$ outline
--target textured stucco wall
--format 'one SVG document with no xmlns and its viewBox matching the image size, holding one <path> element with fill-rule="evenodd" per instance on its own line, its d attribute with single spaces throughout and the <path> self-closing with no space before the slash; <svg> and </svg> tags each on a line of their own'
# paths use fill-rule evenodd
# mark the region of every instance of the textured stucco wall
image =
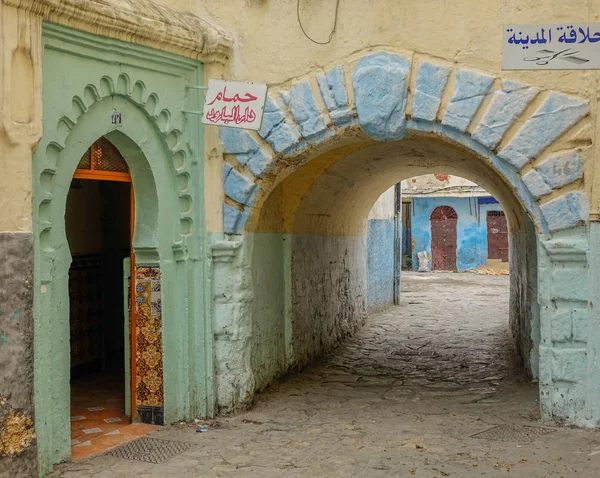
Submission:
<svg viewBox="0 0 600 478">
<path fill-rule="evenodd" d="M 368 223 L 367 246 L 367 304 L 369 311 L 375 311 L 382 310 L 393 304 L 394 298 L 395 263 L 395 255 L 394 251 L 395 241 L 395 223 L 394 219 L 369 219 Z"/>
<path fill-rule="evenodd" d="M 574 228 L 538 236 L 538 300 L 540 308 L 539 378 L 541 415 L 543 420 L 554 420 L 579 426 L 597 427 L 600 423 L 600 397 L 597 393 L 598 373 L 596 345 L 598 340 L 597 323 L 593 320 L 596 294 L 588 303 L 590 289 L 598 288 L 597 282 L 588 280 L 597 274 L 593 267 L 598 263 L 593 260 L 588 268 L 588 257 L 597 253 L 590 254 L 590 238 L 585 228 Z"/>
<path fill-rule="evenodd" d="M 395 245 L 395 188 L 393 187 L 382 194 L 375 203 L 369 213 L 367 236 L 367 307 L 370 312 L 382 310 L 394 303 L 395 255 L 394 251 Z"/>
<path fill-rule="evenodd" d="M 457 224 L 457 270 L 467 270 L 476 268 L 486 263 L 487 257 L 487 211 L 498 211 L 503 210 L 499 204 L 484 204 L 478 205 L 477 198 L 453 197 L 443 198 L 415 198 L 411 201 L 413 206 L 411 220 L 411 226 L 413 246 L 413 271 L 418 269 L 417 252 L 426 251 L 431 258 L 431 225 L 430 216 L 435 208 L 441 206 L 449 206 L 455 209 L 458 217 Z"/>
<path fill-rule="evenodd" d="M 251 312 L 253 318 L 252 325 L 252 335 L 251 362 L 256 388 L 262 388 L 276 377 L 286 370 L 286 351 L 285 347 L 286 319 L 285 301 L 286 297 L 286 281 L 289 274 L 289 264 L 286 260 L 285 249 L 289 247 L 290 238 L 280 234 L 251 234 L 250 241 L 253 245 L 252 258 L 252 264 L 260 263 L 265 267 L 256 267 L 252 269 L 252 285 L 255 292 Z"/>
<path fill-rule="evenodd" d="M 352 334 L 363 324 L 366 318 L 366 238 L 362 236 L 326 236 L 299 234 L 292 237 L 292 320 L 293 366 L 302 366 L 322 355 Z"/>
<path fill-rule="evenodd" d="M 393 219 L 395 212 L 395 187 L 391 187 L 384 192 L 377 200 L 373 205 L 369 213 L 368 219 Z"/>
<path fill-rule="evenodd" d="M 36 476 L 37 462 L 34 427 L 33 384 L 33 320 L 32 315 L 33 293 L 33 235 L 29 233 L 12 233 L 0 232 L 0 477 L 7 478 Z"/>
</svg>

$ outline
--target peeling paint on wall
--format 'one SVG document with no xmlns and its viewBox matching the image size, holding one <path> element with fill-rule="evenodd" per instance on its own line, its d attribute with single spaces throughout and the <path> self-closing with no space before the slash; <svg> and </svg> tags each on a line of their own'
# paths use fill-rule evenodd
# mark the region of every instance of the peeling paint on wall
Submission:
<svg viewBox="0 0 600 478">
<path fill-rule="evenodd" d="M 498 203 L 492 204 L 479 204 L 471 198 L 465 197 L 437 197 L 433 198 L 413 198 L 413 207 L 412 222 L 411 227 L 413 244 L 413 271 L 418 269 L 417 252 L 426 251 L 431 257 L 431 229 L 430 216 L 432 211 L 439 206 L 451 206 L 458 214 L 457 228 L 457 257 L 456 264 L 457 270 L 468 270 L 476 268 L 485 264 L 487 259 L 487 228 L 486 217 L 487 211 L 502 211 L 501 207 Z"/>
</svg>

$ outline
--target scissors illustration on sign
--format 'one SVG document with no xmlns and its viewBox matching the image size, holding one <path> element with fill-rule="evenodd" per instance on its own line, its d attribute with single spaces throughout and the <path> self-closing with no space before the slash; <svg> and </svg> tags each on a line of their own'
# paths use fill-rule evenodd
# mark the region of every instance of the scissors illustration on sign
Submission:
<svg viewBox="0 0 600 478">
<path fill-rule="evenodd" d="M 522 59 L 526 61 L 536 62 L 535 63 L 540 66 L 548 65 L 552 61 L 556 59 L 564 60 L 572 63 L 579 64 L 585 63 L 590 60 L 572 55 L 579 53 L 578 51 L 573 51 L 569 48 L 561 51 L 554 51 L 545 49 L 539 50 L 537 53 L 541 56 L 533 57 L 526 57 Z"/>
</svg>

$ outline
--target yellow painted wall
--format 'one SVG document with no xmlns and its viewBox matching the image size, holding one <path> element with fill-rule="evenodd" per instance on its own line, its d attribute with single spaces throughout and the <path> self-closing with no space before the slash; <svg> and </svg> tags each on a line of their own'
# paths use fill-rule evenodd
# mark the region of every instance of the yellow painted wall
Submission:
<svg viewBox="0 0 600 478">
<path fill-rule="evenodd" d="M 600 87 L 600 71 L 501 71 L 502 23 L 600 22 L 600 3 L 596 0 L 541 0 L 534 2 L 519 0 L 421 0 L 417 2 L 384 0 L 340 0 L 337 28 L 329 45 L 316 45 L 306 38 L 299 27 L 296 12 L 297 0 L 155 0 L 180 12 L 190 12 L 215 24 L 233 38 L 233 51 L 226 67 L 206 65 L 206 78 L 219 77 L 269 83 L 272 87 L 283 86 L 318 69 L 349 62 L 373 48 L 427 56 L 496 74 L 505 79 L 519 81 L 545 89 L 554 89 L 589 99 L 592 107 L 591 118 L 580 137 L 594 139 L 594 147 L 585 157 L 586 190 L 591 193 L 591 184 L 600 182 L 600 169 L 592 170 L 594 158 L 600 157 L 597 93 Z M 31 231 L 31 151 L 39 140 L 41 107 L 40 44 L 41 18 L 30 14 L 18 14 L 16 8 L 0 2 L 1 16 L 0 120 L 3 126 L 0 130 L 0 230 Z M 221 231 L 222 194 L 221 189 L 220 146 L 215 128 L 208 127 L 206 142 L 207 223 L 209 231 Z M 300 0 L 302 22 L 306 31 L 316 39 L 327 40 L 334 18 L 335 0 Z M 90 29 L 90 24 L 71 18 L 63 20 L 74 28 Z M 600 194 L 595 193 L 592 199 L 592 219 L 600 210 Z M 19 81 L 15 81 L 11 65 L 18 65 Z"/>
<path fill-rule="evenodd" d="M 317 45 L 306 39 L 299 26 L 296 12 L 297 0 L 232 0 L 220 2 L 209 1 L 160 0 L 165 4 L 213 18 L 232 34 L 234 41 L 234 52 L 225 74 L 230 79 L 269 83 L 272 90 L 283 88 L 312 72 L 340 64 L 349 64 L 370 48 L 431 57 L 453 64 L 474 68 L 497 75 L 504 79 L 522 82 L 539 88 L 556 90 L 589 99 L 591 104 L 591 120 L 576 129 L 577 140 L 585 146 L 593 141 L 593 147 L 584 151 L 586 193 L 592 194 L 592 183 L 600 183 L 600 168 L 593 170 L 594 158 L 600 157 L 597 91 L 600 87 L 600 71 L 501 71 L 502 27 L 504 23 L 600 22 L 600 3 L 596 0 L 542 0 L 534 2 L 518 0 L 423 0 L 418 2 L 382 0 L 341 0 L 336 31 L 329 45 Z M 327 40 L 334 18 L 335 0 L 300 0 L 302 22 L 305 29 L 314 39 Z M 600 213 L 600 193 L 592 197 L 592 219 Z M 218 228 L 219 216 L 209 217 L 209 231 Z M 452 87 L 450 83 L 443 98 L 441 112 L 445 109 Z M 211 196 L 208 201 L 214 211 L 218 210 L 218 197 Z M 208 182 L 218 183 L 218 172 L 215 168 L 213 176 L 206 177 Z M 512 135 L 510 130 L 503 141 L 508 141 Z M 263 181 L 263 192 L 268 189 Z M 485 103 L 479 111 L 485 110 Z"/>
</svg>

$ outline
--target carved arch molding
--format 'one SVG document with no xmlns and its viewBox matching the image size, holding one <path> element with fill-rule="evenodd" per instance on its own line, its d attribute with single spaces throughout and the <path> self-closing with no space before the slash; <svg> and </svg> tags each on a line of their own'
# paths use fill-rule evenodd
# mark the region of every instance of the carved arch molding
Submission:
<svg viewBox="0 0 600 478">
<path fill-rule="evenodd" d="M 122 73 L 115 78 L 105 75 L 100 78 L 97 85 L 88 84 L 80 94 L 73 96 L 70 108 L 66 108 L 67 113 L 60 117 L 53 132 L 47 132 L 52 139 L 47 144 L 43 158 L 44 163 L 40 165 L 39 188 L 40 193 L 39 216 L 39 240 L 44 251 L 52 251 L 51 231 L 53 226 L 51 202 L 53 198 L 54 179 L 58 171 L 58 159 L 65 146 L 69 135 L 81 117 L 96 103 L 113 96 L 123 97 L 144 111 L 155 125 L 158 133 L 168 148 L 172 164 L 172 169 L 175 173 L 179 199 L 179 232 L 173 237 L 172 248 L 177 257 L 183 257 L 188 239 L 193 233 L 193 202 L 190 190 L 190 156 L 182 142 L 182 130 L 172 124 L 172 114 L 169 109 L 160 107 L 161 101 L 157 93 L 149 91 L 143 81 L 139 80 L 133 82 L 128 74 Z"/>
<path fill-rule="evenodd" d="M 28 11 L 48 21 L 95 34 L 161 49 L 208 63 L 215 62 L 224 64 L 230 56 L 232 48 L 232 37 L 226 30 L 213 22 L 209 22 L 191 13 L 178 11 L 151 0 L 1 0 L 7 5 Z"/>
<path fill-rule="evenodd" d="M 257 135 L 240 129 L 222 128 L 220 134 L 224 147 L 223 187 L 227 198 L 223 205 L 224 232 L 228 234 L 241 234 L 256 206 L 261 180 L 287 158 L 305 156 L 342 136 L 348 130 L 360 128 L 365 135 L 377 141 L 399 141 L 410 131 L 434 134 L 467 148 L 487 161 L 500 177 L 508 183 L 519 201 L 542 233 L 571 228 L 586 222 L 589 215 L 589 199 L 584 191 L 583 162 L 586 147 L 571 147 L 569 142 L 559 141 L 567 134 L 579 134 L 575 127 L 588 121 L 590 106 L 587 100 L 510 81 L 499 81 L 494 75 L 472 69 L 440 63 L 424 57 L 382 52 L 366 54 L 356 62 L 336 66 L 289 85 L 271 87 L 261 129 Z M 261 191 L 263 197 L 270 191 Z"/>
</svg>

